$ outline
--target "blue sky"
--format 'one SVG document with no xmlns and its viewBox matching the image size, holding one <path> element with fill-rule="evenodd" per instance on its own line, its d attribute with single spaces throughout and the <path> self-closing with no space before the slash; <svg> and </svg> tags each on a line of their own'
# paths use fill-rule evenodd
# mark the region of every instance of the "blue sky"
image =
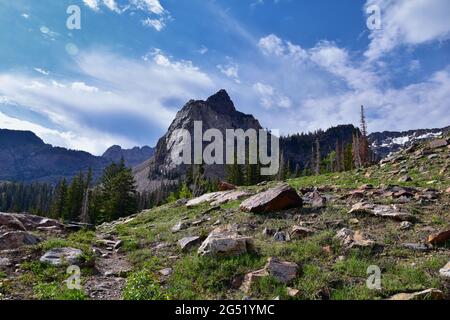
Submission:
<svg viewBox="0 0 450 320">
<path fill-rule="evenodd" d="M 450 125 L 450 0 L 360 0 L 344 1 L 322 0 L 133 0 L 0 0 L 0 128 L 32 130 L 49 143 L 99 154 L 112 144 L 130 147 L 137 145 L 154 145 L 163 134 L 179 109 L 190 99 L 204 99 L 221 88 L 227 89 L 239 110 L 255 115 L 264 127 L 281 130 L 283 134 L 314 130 L 344 123 L 358 123 L 360 104 L 367 106 L 369 131 L 399 130 Z M 69 30 L 66 25 L 67 7 L 76 4 L 81 10 L 81 30 Z M 380 28 L 371 30 L 366 24 L 372 13 L 366 10 L 374 4 L 380 11 Z"/>
</svg>

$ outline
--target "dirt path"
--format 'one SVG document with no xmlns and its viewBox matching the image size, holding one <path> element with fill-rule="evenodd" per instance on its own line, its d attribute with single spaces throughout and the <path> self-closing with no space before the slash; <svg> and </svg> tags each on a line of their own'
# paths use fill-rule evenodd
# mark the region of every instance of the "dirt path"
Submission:
<svg viewBox="0 0 450 320">
<path fill-rule="evenodd" d="M 111 237 L 105 238 L 100 234 L 97 243 L 93 248 L 95 250 L 97 257 L 96 256 L 95 274 L 87 278 L 84 284 L 84 289 L 91 299 L 98 300 L 118 300 L 122 299 L 122 292 L 126 282 L 125 276 L 132 270 L 131 265 L 127 260 L 125 256 L 120 249 L 120 245 L 117 245 L 119 239 Z"/>
</svg>

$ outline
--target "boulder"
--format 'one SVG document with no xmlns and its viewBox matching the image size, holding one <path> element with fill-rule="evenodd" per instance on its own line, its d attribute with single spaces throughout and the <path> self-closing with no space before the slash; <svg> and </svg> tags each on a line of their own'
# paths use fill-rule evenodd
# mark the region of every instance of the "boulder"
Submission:
<svg viewBox="0 0 450 320">
<path fill-rule="evenodd" d="M 159 274 L 160 274 L 165 277 L 169 277 L 173 272 L 173 269 L 171 268 L 165 268 L 161 270 L 159 270 Z"/>
<path fill-rule="evenodd" d="M 200 205 L 200 204 L 209 203 L 213 206 L 217 206 L 228 202 L 238 200 L 245 197 L 252 195 L 250 192 L 241 190 L 230 190 L 228 191 L 222 191 L 205 194 L 199 197 L 189 200 L 186 204 L 187 207 L 190 208 Z"/>
<path fill-rule="evenodd" d="M 0 257 L 0 267 L 8 267 L 12 265 L 12 263 L 10 259 L 6 258 Z"/>
<path fill-rule="evenodd" d="M 293 239 L 302 239 L 307 237 L 313 234 L 314 232 L 315 231 L 311 229 L 306 227 L 298 226 L 293 226 L 290 233 L 290 238 Z"/>
<path fill-rule="evenodd" d="M 0 211 L 0 226 L 4 226 L 8 229 L 26 231 L 25 227 L 20 220 L 17 219 L 14 215 L 6 213 L 1 213 Z"/>
<path fill-rule="evenodd" d="M 294 189 L 286 184 L 283 184 L 276 187 L 255 195 L 246 200 L 240 205 L 240 209 L 245 212 L 261 213 L 284 210 L 288 209 L 301 207 L 303 203 L 302 199 L 300 197 Z"/>
<path fill-rule="evenodd" d="M 444 267 L 439 270 L 439 273 L 442 277 L 450 279 L 450 260 Z"/>
<path fill-rule="evenodd" d="M 414 225 L 410 222 L 408 221 L 405 221 L 401 222 L 399 229 L 402 230 L 408 230 L 412 228 L 413 226 Z"/>
<path fill-rule="evenodd" d="M 424 252 L 428 251 L 432 249 L 431 245 L 420 243 L 404 243 L 403 246 L 404 247 L 408 249 L 410 249 L 416 251 L 420 251 Z"/>
<path fill-rule="evenodd" d="M 442 231 L 436 234 L 432 235 L 431 234 L 428 238 L 428 242 L 434 245 L 438 245 L 448 241 L 450 240 L 450 229 L 448 230 Z"/>
<path fill-rule="evenodd" d="M 270 257 L 265 267 L 269 274 L 279 281 L 283 283 L 289 283 L 296 278 L 298 272 L 299 266 L 295 263 L 291 262 L 281 261 L 275 258 Z"/>
<path fill-rule="evenodd" d="M 185 229 L 190 228 L 188 227 L 192 224 L 190 222 L 182 221 L 179 222 L 171 228 L 171 231 L 174 233 L 178 232 Z"/>
<path fill-rule="evenodd" d="M 4 234 L 0 236 L 0 250 L 16 249 L 26 245 L 34 245 L 40 242 L 39 238 L 38 238 L 31 234 L 27 232 L 23 231 L 12 231 Z"/>
<path fill-rule="evenodd" d="M 291 240 L 290 239 L 289 234 L 283 231 L 277 231 L 273 236 L 274 240 L 277 241 L 282 242 Z"/>
<path fill-rule="evenodd" d="M 183 252 L 185 252 L 191 249 L 201 243 L 201 238 L 197 236 L 190 236 L 192 237 L 187 237 L 183 238 L 178 241 L 178 244 Z"/>
<path fill-rule="evenodd" d="M 450 187 L 448 188 L 447 188 L 445 192 L 449 194 L 450 194 Z"/>
<path fill-rule="evenodd" d="M 40 258 L 40 262 L 47 263 L 52 265 L 59 266 L 63 264 L 75 265 L 80 263 L 82 255 L 82 251 L 78 249 L 67 247 L 62 248 L 56 248 L 48 251 Z"/>
<path fill-rule="evenodd" d="M 444 299 L 444 295 L 442 291 L 435 289 L 428 289 L 419 292 L 411 293 L 400 293 L 393 296 L 388 299 L 390 300 L 440 300 Z"/>
<path fill-rule="evenodd" d="M 267 262 L 264 268 L 256 271 L 251 272 L 245 275 L 241 288 L 244 292 L 249 293 L 259 281 L 263 278 L 270 276 L 274 277 L 278 281 L 287 284 L 291 282 L 296 278 L 299 268 L 297 264 L 291 262 L 281 261 L 275 258 L 270 257 Z"/>
<path fill-rule="evenodd" d="M 401 211 L 394 205 L 388 206 L 390 205 L 377 205 L 361 202 L 354 205 L 348 213 L 350 214 L 354 213 L 359 214 L 368 214 L 373 215 L 379 217 L 388 218 L 399 221 L 414 221 L 415 219 L 413 215 L 407 212 Z"/>
<path fill-rule="evenodd" d="M 363 248 L 366 247 L 374 247 L 376 243 L 372 240 L 368 238 L 359 231 L 354 231 L 346 228 L 342 228 L 336 235 L 335 238 L 339 240 L 342 244 L 344 246 L 347 248 L 359 247 Z"/>
<path fill-rule="evenodd" d="M 325 206 L 326 204 L 326 198 L 321 195 L 318 191 L 313 191 L 313 192 L 306 194 L 303 200 L 308 203 L 314 208 L 321 208 Z"/>
<path fill-rule="evenodd" d="M 253 246 L 253 242 L 251 237 L 243 236 L 238 233 L 236 229 L 229 226 L 219 227 L 213 230 L 205 240 L 202 244 L 198 250 L 198 254 L 202 256 L 212 256 L 216 257 L 227 256 L 235 256 L 243 254 L 252 250 Z"/>
<path fill-rule="evenodd" d="M 410 176 L 406 175 L 403 176 L 397 180 L 400 182 L 408 182 L 412 181 L 412 178 Z"/>
<path fill-rule="evenodd" d="M 429 142 L 428 144 L 428 148 L 431 149 L 436 149 L 444 147 L 448 145 L 448 142 L 444 139 L 436 139 L 434 140 Z"/>
<path fill-rule="evenodd" d="M 225 182 L 220 182 L 218 188 L 219 186 L 219 191 L 224 191 L 235 190 L 237 187 L 235 185 Z"/>
</svg>

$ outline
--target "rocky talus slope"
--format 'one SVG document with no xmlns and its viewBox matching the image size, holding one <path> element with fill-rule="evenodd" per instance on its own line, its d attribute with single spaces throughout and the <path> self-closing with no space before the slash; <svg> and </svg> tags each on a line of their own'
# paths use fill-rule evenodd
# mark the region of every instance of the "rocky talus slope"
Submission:
<svg viewBox="0 0 450 320">
<path fill-rule="evenodd" d="M 117 221 L 99 226 L 93 231 L 72 231 L 56 221 L 29 216 L 5 214 L 0 215 L 0 296 L 4 299 L 120 299 L 395 299 L 450 299 L 450 143 L 449 136 L 412 146 L 371 167 L 347 172 L 291 179 L 284 182 L 267 182 L 254 186 L 207 194 L 195 199 L 184 199 Z M 81 266 L 81 290 L 68 290 L 63 282 L 67 278 L 66 267 L 69 263 Z M 373 281 L 374 270 L 380 272 L 380 282 Z"/>
</svg>

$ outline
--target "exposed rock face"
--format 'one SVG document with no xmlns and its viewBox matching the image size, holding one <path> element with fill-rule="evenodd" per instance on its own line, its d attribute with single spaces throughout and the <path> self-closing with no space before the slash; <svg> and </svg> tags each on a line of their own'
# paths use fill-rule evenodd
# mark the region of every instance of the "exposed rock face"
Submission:
<svg viewBox="0 0 450 320">
<path fill-rule="evenodd" d="M 123 158 L 127 166 L 135 166 L 142 163 L 147 160 L 151 158 L 154 154 L 154 149 L 148 146 L 140 147 L 135 147 L 131 149 L 123 149 L 119 146 L 116 145 L 111 147 L 106 150 L 102 157 L 106 159 L 117 163 Z"/>
<path fill-rule="evenodd" d="M 101 157 L 94 156 L 86 152 L 70 150 L 45 144 L 42 140 L 33 133 L 29 131 L 19 131 L 0 129 L 0 181 L 23 181 L 27 182 L 36 181 L 54 183 L 58 182 L 63 177 L 70 179 L 81 171 L 86 171 L 91 167 L 95 177 L 99 176 L 104 167 L 108 164 L 107 160 Z"/>
<path fill-rule="evenodd" d="M 194 121 L 202 121 L 202 126 L 203 132 L 210 128 L 214 128 L 220 130 L 225 138 L 225 130 L 238 128 L 243 130 L 252 129 L 258 130 L 262 128 L 257 120 L 251 115 L 247 115 L 236 110 L 233 103 L 225 90 L 221 90 L 205 101 L 199 100 L 191 100 L 177 113 L 176 117 L 170 126 L 167 132 L 158 142 L 156 148 L 154 157 L 141 165 L 134 168 L 133 172 L 137 181 L 138 191 L 152 191 L 157 189 L 163 181 L 168 181 L 184 175 L 187 169 L 185 165 L 177 165 L 173 162 L 171 154 L 173 150 L 182 150 L 182 145 L 187 142 L 177 135 L 177 129 L 186 129 L 194 138 Z M 225 167 L 222 165 L 204 165 L 205 176 L 209 178 L 218 178 L 223 179 L 225 176 Z M 191 139 L 191 148 L 193 156 L 193 139 Z"/>
<path fill-rule="evenodd" d="M 384 218 L 388 218 L 399 221 L 413 221 L 415 220 L 414 216 L 407 212 L 401 211 L 395 206 L 381 205 L 375 205 L 361 202 L 356 204 L 355 204 L 349 212 L 350 214 L 354 213 L 361 214 L 369 214 L 375 216 Z"/>
<path fill-rule="evenodd" d="M 65 228 L 63 224 L 56 220 L 34 215 L 29 214 L 5 213 L 0 213 L 0 227 L 2 226 L 8 229 L 12 230 L 33 231 L 38 230 L 41 228 L 55 228 L 61 231 Z"/>
<path fill-rule="evenodd" d="M 45 263 L 51 264 L 57 266 L 64 264 L 74 265 L 79 264 L 82 256 L 82 251 L 78 249 L 66 247 L 67 248 L 56 248 L 48 251 L 40 258 L 40 262 Z"/>
<path fill-rule="evenodd" d="M 15 249 L 28 245 L 34 245 L 41 241 L 36 237 L 31 234 L 24 231 L 12 231 L 4 234 L 0 236 L 0 250 L 4 250 Z"/>
<path fill-rule="evenodd" d="M 444 299 L 444 295 L 442 291 L 435 289 L 428 289 L 423 291 L 412 293 L 400 293 L 395 295 L 388 299 L 391 300 L 440 300 Z"/>
<path fill-rule="evenodd" d="M 293 226 L 291 231 L 290 234 L 290 238 L 295 240 L 296 239 L 302 239 L 307 237 L 313 234 L 315 232 L 312 229 L 300 226 Z"/>
<path fill-rule="evenodd" d="M 211 232 L 207 238 L 202 244 L 198 250 L 198 254 L 204 256 L 233 256 L 240 255 L 252 250 L 253 246 L 253 240 L 249 237 L 243 236 L 238 233 L 235 229 L 229 226 L 217 228 Z"/>
<path fill-rule="evenodd" d="M 261 213 L 277 211 L 301 207 L 303 203 L 302 199 L 300 197 L 294 189 L 286 184 L 283 184 L 276 187 L 263 192 L 251 197 L 243 202 L 240 206 L 241 210 L 246 212 Z"/>
</svg>

